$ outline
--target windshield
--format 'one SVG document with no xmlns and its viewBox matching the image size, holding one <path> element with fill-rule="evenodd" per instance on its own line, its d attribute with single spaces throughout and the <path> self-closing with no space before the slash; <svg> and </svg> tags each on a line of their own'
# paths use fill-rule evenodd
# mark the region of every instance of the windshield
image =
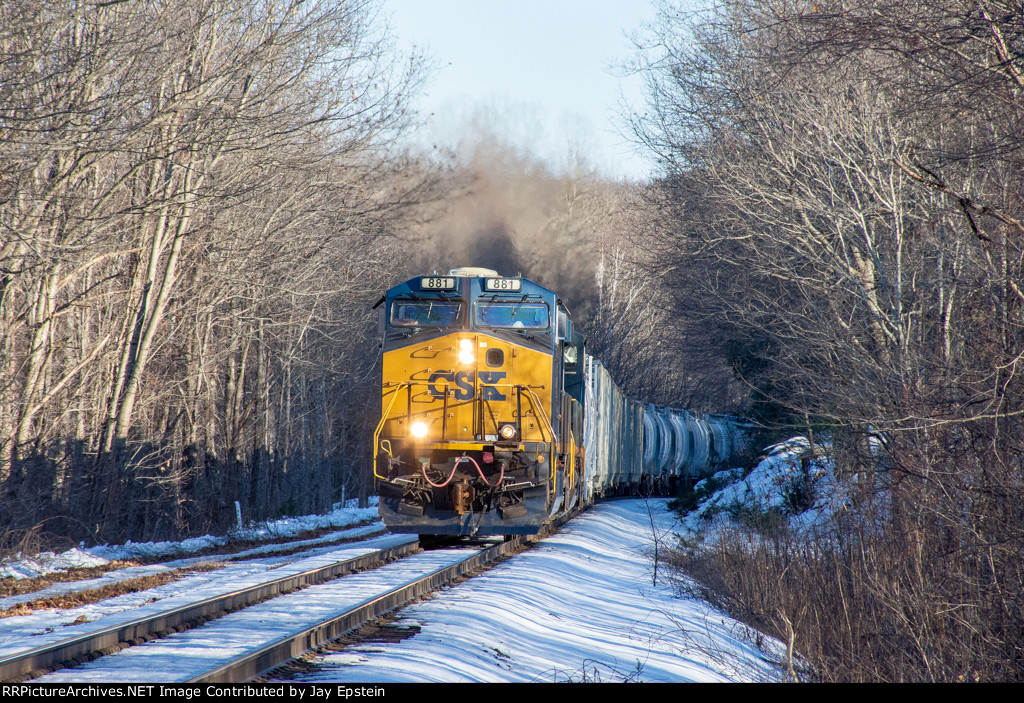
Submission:
<svg viewBox="0 0 1024 703">
<path fill-rule="evenodd" d="M 415 301 L 397 300 L 392 304 L 391 319 L 391 325 L 401 327 L 442 327 L 460 324 L 462 302 L 428 301 Z"/>
<path fill-rule="evenodd" d="M 549 316 L 547 304 L 541 303 L 491 302 L 489 303 L 478 303 L 475 308 L 475 325 L 480 326 L 533 329 L 547 329 L 549 325 Z"/>
</svg>

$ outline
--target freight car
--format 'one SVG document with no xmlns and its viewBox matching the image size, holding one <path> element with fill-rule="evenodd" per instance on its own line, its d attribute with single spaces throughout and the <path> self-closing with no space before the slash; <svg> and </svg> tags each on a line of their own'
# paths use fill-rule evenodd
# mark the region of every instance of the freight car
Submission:
<svg viewBox="0 0 1024 703">
<path fill-rule="evenodd" d="M 734 421 L 637 403 L 624 396 L 599 361 L 585 353 L 583 338 L 556 293 L 522 277 L 504 277 L 489 269 L 458 268 L 445 275 L 418 276 L 388 290 L 378 305 L 383 342 L 381 417 L 374 434 L 374 473 L 381 518 L 392 531 L 433 535 L 531 535 L 555 517 L 610 494 L 668 493 L 731 455 L 741 433 Z"/>
</svg>

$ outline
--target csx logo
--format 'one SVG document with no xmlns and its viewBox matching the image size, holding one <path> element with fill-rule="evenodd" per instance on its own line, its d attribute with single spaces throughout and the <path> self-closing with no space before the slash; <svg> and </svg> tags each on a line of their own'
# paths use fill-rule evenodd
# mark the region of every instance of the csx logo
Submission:
<svg viewBox="0 0 1024 703">
<path fill-rule="evenodd" d="M 454 388 L 454 399 L 462 401 L 467 401 L 473 399 L 475 394 L 475 373 L 471 371 L 461 371 L 457 372 L 435 372 L 428 378 L 428 391 L 431 396 L 438 398 L 444 398 L 447 388 Z M 491 401 L 503 401 L 507 398 L 496 387 L 489 385 L 480 385 L 480 399 Z M 480 384 L 495 384 L 505 378 L 507 372 L 480 372 L 479 377 Z M 443 380 L 448 383 L 438 385 Z"/>
</svg>

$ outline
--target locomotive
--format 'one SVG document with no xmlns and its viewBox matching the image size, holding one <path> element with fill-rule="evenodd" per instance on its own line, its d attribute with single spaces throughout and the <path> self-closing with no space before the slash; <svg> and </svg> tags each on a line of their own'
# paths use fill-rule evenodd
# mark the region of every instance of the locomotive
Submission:
<svg viewBox="0 0 1024 703">
<path fill-rule="evenodd" d="M 525 278 L 501 276 L 491 269 L 465 267 L 440 275 L 417 276 L 388 290 L 378 306 L 383 340 L 381 416 L 374 434 L 374 474 L 381 518 L 393 532 L 427 535 L 517 535 L 537 533 L 546 523 L 611 493 L 670 493 L 680 481 L 693 480 L 715 462 L 725 461 L 743 441 L 738 422 L 642 404 L 624 397 L 600 361 L 586 354 L 583 337 L 555 292 Z"/>
</svg>

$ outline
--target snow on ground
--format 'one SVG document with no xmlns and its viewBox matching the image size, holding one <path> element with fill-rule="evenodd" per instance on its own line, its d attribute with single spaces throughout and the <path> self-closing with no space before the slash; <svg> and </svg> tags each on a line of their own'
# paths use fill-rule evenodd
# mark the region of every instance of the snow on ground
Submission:
<svg viewBox="0 0 1024 703">
<path fill-rule="evenodd" d="M 194 575 L 144 592 L 128 593 L 97 605 L 49 612 L 60 614 L 58 624 L 66 625 L 82 616 L 91 621 L 104 614 L 131 608 L 150 599 L 160 599 L 171 593 L 195 587 L 196 583 L 229 579 L 278 568 L 301 558 L 317 556 L 337 550 L 338 544 L 316 547 L 323 542 L 334 542 L 341 539 L 354 540 L 368 537 L 383 530 L 383 523 L 377 523 L 366 526 L 332 532 L 315 539 L 292 542 L 287 545 L 291 549 L 301 549 L 300 553 L 254 559 L 263 553 L 272 552 L 281 548 L 280 544 L 267 545 L 228 555 L 212 555 L 174 560 L 166 562 L 113 570 L 91 579 L 54 583 L 46 588 L 28 593 L 0 598 L 0 609 L 10 608 L 20 603 L 96 589 L 130 579 L 154 575 L 177 569 L 186 569 L 202 564 L 222 564 L 222 560 L 230 558 L 221 568 Z M 0 640 L 5 631 L 0 619 Z M 406 537 L 401 541 L 408 541 L 414 538 Z"/>
<path fill-rule="evenodd" d="M 187 557 L 189 553 L 231 541 L 226 537 L 207 537 L 176 543 L 130 543 L 117 546 L 81 547 L 59 555 L 45 555 L 4 563 L 10 572 L 24 577 L 54 572 L 60 568 L 99 564 L 157 554 L 173 554 L 183 557 L 164 562 L 112 570 L 92 579 L 54 583 L 43 590 L 0 598 L 0 609 L 7 609 L 28 601 L 96 589 L 129 579 L 148 576 L 205 563 L 219 563 L 229 558 L 223 568 L 197 573 L 148 590 L 124 594 L 93 604 L 71 608 L 38 610 L 29 614 L 0 619 L 0 655 L 48 642 L 136 617 L 139 608 L 147 604 L 158 610 L 236 589 L 241 582 L 254 579 L 271 580 L 284 575 L 283 568 L 302 559 L 320 556 L 340 550 L 336 542 L 341 539 L 358 540 L 382 531 L 384 525 L 378 521 L 359 527 L 338 529 L 315 538 L 289 542 L 284 547 L 303 550 L 296 555 L 259 557 L 283 548 L 280 543 L 272 543 L 229 554 L 210 554 L 199 557 Z M 253 541 L 278 539 L 321 527 L 350 525 L 376 518 L 376 507 L 361 509 L 350 505 L 323 516 L 308 516 L 278 520 L 253 526 L 242 532 L 239 538 Z M 352 556 L 413 539 L 407 536 L 387 536 L 352 545 Z"/>
<path fill-rule="evenodd" d="M 398 624 L 413 624 L 423 629 L 413 636 L 393 644 L 363 644 L 326 657 L 315 681 L 364 682 L 427 681 L 529 682 L 574 681 L 768 681 L 782 678 L 778 666 L 779 646 L 765 638 L 774 655 L 757 649 L 751 631 L 704 603 L 676 597 L 666 583 L 653 584 L 650 551 L 654 534 L 665 539 L 675 520 L 663 500 L 619 500 L 598 505 L 535 547 L 480 575 L 404 609 Z M 379 578 L 370 570 L 218 619 L 199 630 L 171 637 L 192 643 L 184 655 L 156 640 L 47 679 L 65 681 L 181 680 L 195 674 L 213 658 L 226 656 L 251 644 L 254 634 L 279 635 L 273 628 L 294 627 L 299 614 L 342 605 L 366 597 L 362 582 Z M 363 551 L 383 540 L 400 541 L 410 536 L 381 537 L 327 554 L 285 562 L 288 558 L 270 557 L 226 566 L 226 570 L 205 573 L 138 594 L 130 594 L 68 611 L 48 611 L 0 620 L 0 655 L 213 595 L 228 586 L 234 588 L 310 567 L 313 561 L 338 558 L 340 551 Z M 440 551 L 421 554 L 424 566 L 403 559 L 385 569 L 428 568 L 432 560 L 453 558 Z M 77 617 L 93 621 L 62 627 Z"/>
<path fill-rule="evenodd" d="M 288 557 L 269 557 L 228 564 L 222 569 L 198 573 L 148 590 L 116 596 L 97 603 L 74 608 L 38 610 L 26 615 L 0 619 L 0 657 L 70 637 L 121 624 L 135 619 L 302 572 L 341 560 L 354 558 L 366 553 L 414 540 L 414 535 L 384 535 L 349 545 L 323 548 Z"/>
<path fill-rule="evenodd" d="M 350 608 L 379 596 L 386 584 L 393 586 L 415 580 L 453 563 L 478 550 L 470 548 L 421 552 L 374 569 L 364 571 L 277 597 L 226 615 L 197 628 L 134 646 L 76 667 L 63 670 L 35 679 L 35 683 L 185 682 L 256 648 L 267 646 L 297 631 L 341 614 Z M 325 566 L 340 558 L 350 558 L 356 548 L 348 547 L 318 558 L 303 559 L 301 564 L 289 565 L 297 571 Z M 397 541 L 408 536 L 390 535 L 375 539 Z M 238 586 L 253 585 L 248 581 Z"/>
<path fill-rule="evenodd" d="M 561 532 L 489 571 L 406 608 L 396 626 L 420 627 L 420 631 L 398 642 L 362 644 L 324 657 L 321 666 L 306 680 L 347 682 L 524 681 L 781 681 L 781 645 L 768 638 L 757 638 L 769 653 L 755 647 L 755 633 L 705 603 L 676 597 L 665 581 L 653 585 L 650 552 L 655 534 L 671 545 L 670 530 L 714 530 L 736 505 L 785 511 L 795 483 L 805 479 L 799 459 L 808 442 L 798 438 L 772 448 L 770 454 L 745 480 L 739 471 L 716 474 L 716 488 L 680 526 L 664 500 L 621 500 L 602 503 L 565 526 Z M 307 540 L 309 550 L 296 557 L 262 557 L 196 575 L 151 590 L 69 610 L 51 610 L 0 620 L 0 655 L 137 616 L 150 609 L 159 609 L 209 596 L 227 586 L 279 576 L 339 547 L 316 544 L 379 529 L 380 523 Z M 179 543 L 131 543 L 118 547 L 83 548 L 42 560 L 4 563 L 11 573 L 32 574 L 33 570 L 157 554 L 181 554 L 227 542 L 226 538 L 208 537 Z M 327 516 L 288 520 L 253 528 L 243 539 L 273 539 L 326 525 L 354 524 L 374 516 L 377 511 L 346 508 Z M 829 460 L 816 458 L 809 467 L 815 506 L 798 519 L 806 521 L 843 506 L 828 487 L 834 484 Z M 218 559 L 207 555 L 117 571 L 95 580 L 126 578 Z M 381 547 L 378 541 L 400 539 L 397 535 L 351 546 L 356 550 Z M 0 599 L 0 608 L 37 595 Z M 269 545 L 248 550 L 255 555 L 280 547 Z M 55 588 L 83 588 L 83 584 L 54 584 Z M 331 586 L 346 589 L 344 578 Z"/>
<path fill-rule="evenodd" d="M 700 499 L 697 507 L 683 518 L 681 525 L 683 533 L 707 536 L 710 531 L 728 527 L 739 514 L 763 514 L 771 512 L 788 519 L 790 526 L 796 529 L 810 528 L 845 508 L 846 500 L 834 475 L 832 458 L 822 453 L 830 446 L 819 443 L 805 470 L 800 458 L 813 452 L 808 438 L 799 436 L 766 448 L 767 456 L 744 478 L 740 469 L 722 471 L 697 483 L 694 488 Z"/>
<path fill-rule="evenodd" d="M 664 500 L 635 500 L 610 501 L 596 506 L 535 547 L 482 574 L 404 609 L 397 625 L 420 626 L 419 633 L 395 643 L 365 643 L 324 657 L 316 673 L 304 676 L 305 681 L 370 682 L 492 682 L 655 681 L 661 682 L 766 681 L 781 679 L 780 670 L 754 644 L 746 627 L 702 602 L 676 597 L 666 583 L 652 584 L 652 562 L 649 556 L 655 531 L 664 537 L 675 521 Z"/>
<path fill-rule="evenodd" d="M 207 535 L 178 542 L 151 542 L 137 543 L 130 541 L 123 545 L 100 545 L 92 547 L 80 546 L 59 554 L 48 552 L 35 555 L 0 560 L 0 578 L 32 578 L 77 567 L 101 566 L 112 561 L 144 558 L 181 557 L 207 549 L 221 547 L 232 541 L 265 541 L 278 540 L 308 531 L 332 527 L 346 527 L 377 518 L 377 507 L 357 508 L 354 501 L 348 501 L 345 506 L 336 505 L 334 510 L 326 515 L 313 515 L 287 518 L 256 523 L 225 536 Z M 269 546 L 250 550 L 246 554 L 272 550 L 278 547 Z M 321 542 L 339 538 L 335 533 L 317 538 Z M 367 532 L 382 529 L 379 524 L 374 528 L 367 528 Z M 217 560 L 215 556 L 206 556 L 204 560 Z"/>
</svg>

